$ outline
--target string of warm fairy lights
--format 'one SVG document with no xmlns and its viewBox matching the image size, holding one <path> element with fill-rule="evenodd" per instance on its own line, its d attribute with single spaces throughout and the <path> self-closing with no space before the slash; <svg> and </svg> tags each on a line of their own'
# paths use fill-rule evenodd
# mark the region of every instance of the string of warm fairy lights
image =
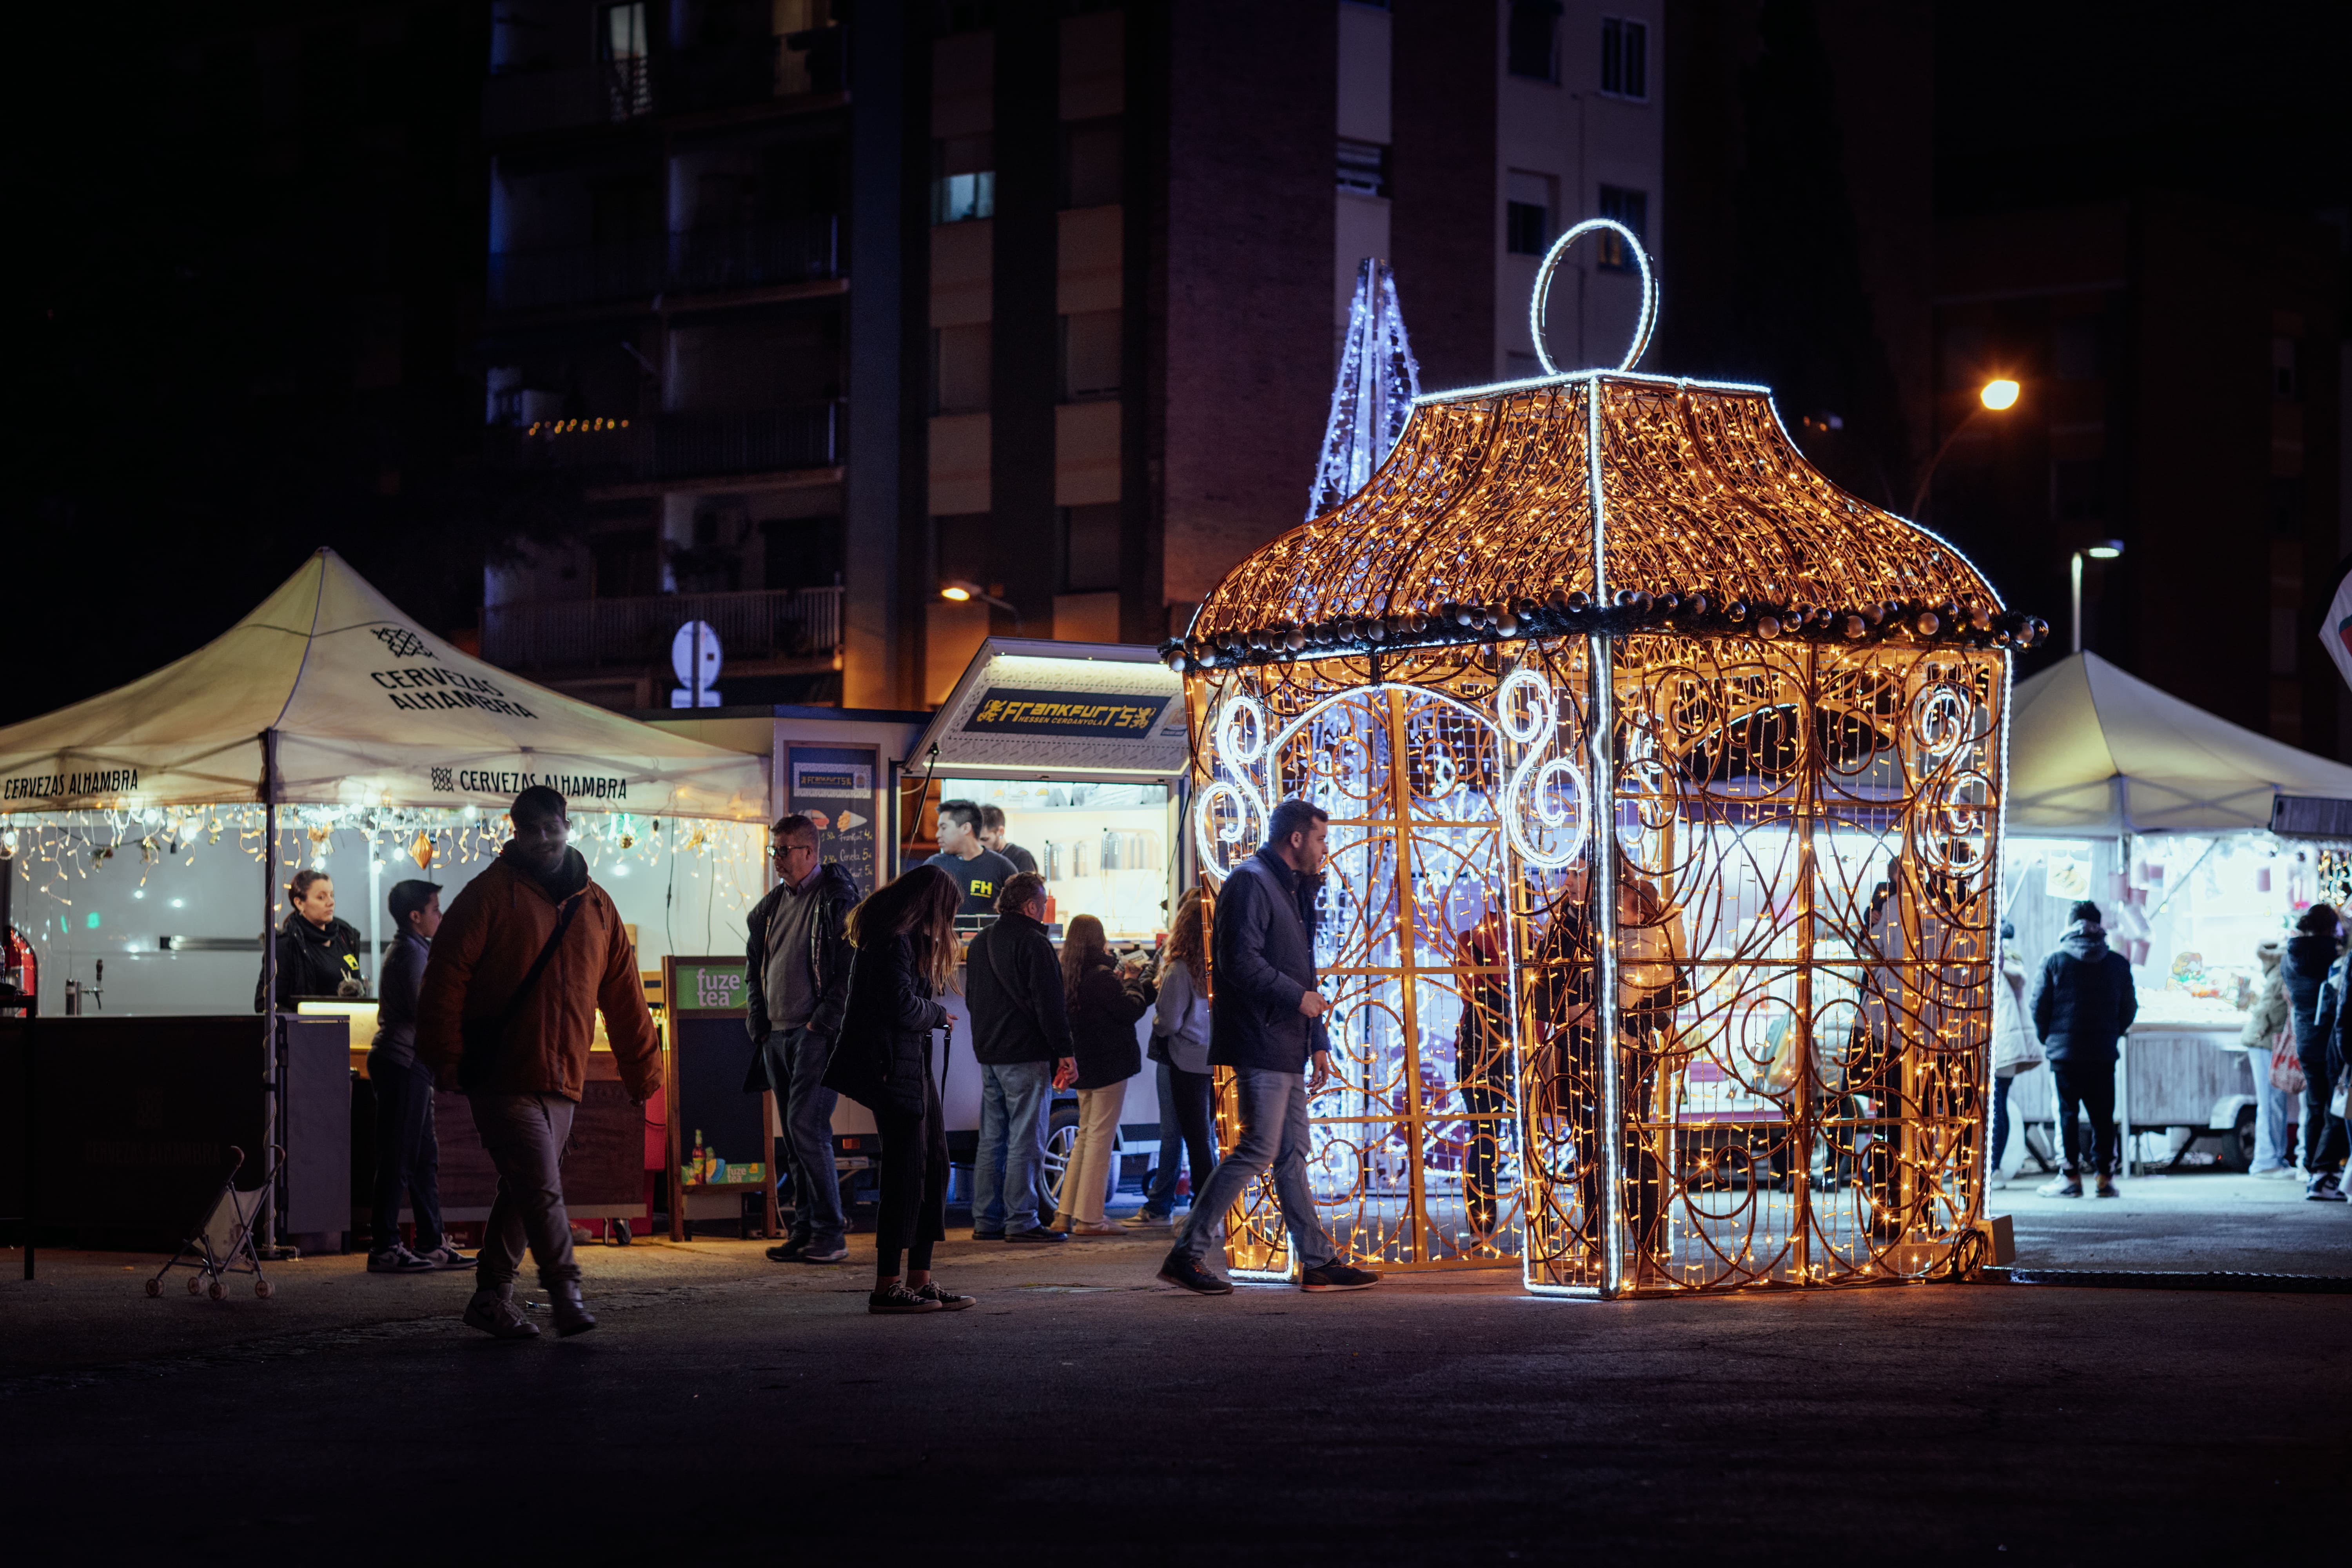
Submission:
<svg viewBox="0 0 2352 1568">
<path fill-rule="evenodd" d="M 104 870 L 136 870 L 136 889 L 173 866 L 194 866 L 199 855 L 225 850 L 259 866 L 265 857 L 266 809 L 255 802 L 207 805 L 102 808 L 63 812 L 0 814 L 0 850 L 17 858 L 35 895 L 70 910 L 84 883 Z M 497 856 L 511 830 L 504 812 L 473 807 L 278 806 L 278 865 L 289 874 L 307 864 L 327 868 L 340 851 L 369 846 L 387 876 L 421 875 L 481 863 Z M 623 879 L 674 862 L 689 879 L 711 879 L 748 902 L 761 891 L 765 872 L 765 835 L 759 824 L 577 810 L 572 816 L 572 839 L 596 877 Z M 20 908 L 19 921 L 37 916 Z"/>
<path fill-rule="evenodd" d="M 1517 1258 L 1533 1291 L 1588 1295 L 1874 1283 L 1969 1272 L 1981 1261 L 1986 1059 L 2009 654 L 2045 637 L 1948 543 L 1837 490 L 1790 444 L 1763 390 L 1618 374 L 1586 373 L 1423 399 L 1385 466 L 1347 503 L 1259 550 L 1226 576 L 1164 657 L 1184 675 L 1196 770 L 1192 840 L 1213 882 L 1256 848 L 1276 803 L 1304 797 L 1330 814 L 1330 861 L 1317 937 L 1339 1081 L 1314 1100 L 1313 1184 L 1342 1258 L 1388 1267 L 1473 1267 Z M 1235 1209 L 1227 1250 L 1236 1274 L 1278 1278 L 1293 1267 L 1273 1191 L 1262 1181 Z"/>
</svg>

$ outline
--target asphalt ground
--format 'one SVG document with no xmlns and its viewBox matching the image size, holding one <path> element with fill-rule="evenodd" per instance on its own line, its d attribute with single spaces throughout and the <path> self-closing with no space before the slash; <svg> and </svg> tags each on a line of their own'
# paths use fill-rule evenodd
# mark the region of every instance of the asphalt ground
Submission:
<svg viewBox="0 0 2352 1568">
<path fill-rule="evenodd" d="M 1402 1277 L 1347 1296 L 1246 1286 L 1229 1298 L 1192 1298 L 1151 1282 L 1163 1237 L 1033 1248 L 955 1241 L 940 1249 L 940 1278 L 982 1299 L 973 1311 L 899 1320 L 867 1316 L 868 1247 L 837 1269 L 767 1264 L 757 1243 L 716 1241 L 582 1250 L 599 1330 L 572 1340 L 497 1344 L 457 1323 L 469 1276 L 366 1277 L 357 1257 L 276 1265 L 276 1299 L 143 1296 L 155 1259 L 45 1252 L 37 1282 L 0 1281 L 0 1534 L 13 1561 L 254 1562 L 260 1553 L 369 1563 L 526 1553 L 530 1562 L 728 1563 L 752 1552 L 793 1563 L 909 1555 L 981 1562 L 1076 1555 L 1114 1563 L 1598 1561 L 1649 1547 L 1777 1562 L 1842 1549 L 1902 1561 L 2100 1563 L 2319 1545 L 2337 1540 L 2352 1383 L 2352 1298 L 1947 1285 L 1599 1305 L 1528 1299 L 1508 1272 Z M 2150 1194 L 2101 1205 L 2014 1199 L 2030 1260 L 2061 1267 L 2043 1237 L 2077 1237 L 2079 1258 L 2116 1266 L 2116 1230 L 2146 1232 L 2136 1265 L 2158 1268 L 2179 1207 Z M 2352 1230 L 2345 1207 L 2253 1195 L 2297 1245 Z"/>
</svg>

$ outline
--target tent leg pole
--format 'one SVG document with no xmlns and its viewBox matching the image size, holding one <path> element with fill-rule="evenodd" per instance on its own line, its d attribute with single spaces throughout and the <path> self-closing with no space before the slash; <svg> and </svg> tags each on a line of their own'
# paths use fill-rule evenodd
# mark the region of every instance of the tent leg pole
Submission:
<svg viewBox="0 0 2352 1568">
<path fill-rule="evenodd" d="M 269 1168 L 268 1143 L 278 1141 L 278 1013 L 276 946 L 271 919 L 278 876 L 277 752 L 275 731 L 262 734 L 265 828 L 263 908 L 263 1018 L 264 1148 L 260 1152 L 264 1169 Z M 274 1176 L 265 1184 L 259 1232 L 265 1255 L 274 1258 L 278 1239 L 278 1177 Z"/>
</svg>

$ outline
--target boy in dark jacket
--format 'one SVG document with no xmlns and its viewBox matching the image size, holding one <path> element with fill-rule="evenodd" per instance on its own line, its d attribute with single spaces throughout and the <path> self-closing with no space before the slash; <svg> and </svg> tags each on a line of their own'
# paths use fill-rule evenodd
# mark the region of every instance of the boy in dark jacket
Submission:
<svg viewBox="0 0 2352 1568">
<path fill-rule="evenodd" d="M 855 950 L 847 936 L 846 917 L 860 897 L 855 882 L 838 863 L 819 860 L 820 831 L 809 816 L 793 813 L 774 824 L 772 847 L 779 882 L 751 910 L 747 922 L 747 1025 L 755 1048 L 744 1091 L 772 1090 L 776 1097 L 793 1191 L 793 1218 L 788 1240 L 766 1251 L 772 1261 L 835 1264 L 846 1258 L 845 1226 L 835 1162 L 831 1120 L 839 1096 L 822 1083 L 848 1003 Z"/>
<path fill-rule="evenodd" d="M 1070 1067 L 1074 1047 L 1061 968 L 1042 919 L 1046 905 L 1043 878 L 1031 871 L 1012 876 L 997 897 L 998 920 L 971 942 L 966 959 L 966 994 L 971 1015 L 973 1050 L 982 1073 L 982 1103 L 972 1198 L 972 1239 L 1047 1244 L 1066 1241 L 1065 1234 L 1042 1224 L 1037 1184 L 1055 1079 Z"/>
<path fill-rule="evenodd" d="M 1271 813 L 1266 844 L 1234 868 L 1219 894 L 1213 930 L 1211 1062 L 1235 1069 L 1240 1128 L 1235 1144 L 1195 1199 L 1191 1225 L 1160 1267 L 1160 1279 L 1202 1294 L 1229 1294 L 1232 1287 L 1202 1262 L 1209 1248 L 1222 1244 L 1229 1210 L 1254 1181 L 1271 1168 L 1304 1290 L 1365 1289 L 1379 1274 L 1340 1264 L 1318 1217 L 1306 1166 L 1309 1140 L 1308 1097 L 1329 1075 L 1328 1001 L 1320 994 L 1313 953 L 1314 905 L 1328 838 L 1328 814 L 1302 800 L 1285 801 Z M 1315 1068 L 1311 1086 L 1305 1074 L 1310 1056 Z"/>
<path fill-rule="evenodd" d="M 474 1262 L 447 1243 L 442 1230 L 437 1194 L 437 1139 L 434 1123 L 432 1075 L 417 1062 L 415 1049 L 416 1004 L 432 939 L 442 921 L 437 885 L 425 879 L 400 881 L 390 892 L 387 908 L 399 934 L 383 959 L 379 986 L 378 1028 L 369 1053 L 367 1073 L 375 1101 L 376 1157 L 370 1273 L 406 1273 L 471 1267 Z M 414 1212 L 415 1248 L 400 1242 L 397 1216 L 404 1190 Z"/>
<path fill-rule="evenodd" d="M 2053 1073 L 2058 1101 L 2058 1138 L 2064 1163 L 2061 1175 L 2036 1190 L 2043 1196 L 2080 1197 L 2082 1162 L 2075 1134 L 2078 1112 L 2087 1113 L 2091 1122 L 2092 1163 L 2098 1197 L 2120 1197 L 2112 1179 L 2119 1165 L 2119 1149 L 2114 1115 L 2117 1042 L 2136 1017 L 2137 999 L 2128 961 L 2108 948 L 2098 906 L 2087 900 L 2074 903 L 2058 951 L 2047 957 L 2028 1008 Z"/>
<path fill-rule="evenodd" d="M 2288 940 L 2279 973 L 2288 997 L 2296 1051 L 2305 1079 L 2299 1118 L 2301 1159 L 2309 1201 L 2345 1202 L 2340 1175 L 2347 1150 L 2346 1124 L 2329 1110 L 2337 1068 L 2332 1058 L 2343 1017 L 2340 948 L 2342 938 L 2341 918 L 2332 904 L 2315 903 L 2298 920 L 2296 934 Z"/>
</svg>

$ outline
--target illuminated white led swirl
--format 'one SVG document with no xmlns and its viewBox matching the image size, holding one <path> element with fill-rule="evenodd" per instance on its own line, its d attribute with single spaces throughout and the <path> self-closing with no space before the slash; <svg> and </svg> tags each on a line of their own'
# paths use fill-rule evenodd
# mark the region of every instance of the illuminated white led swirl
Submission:
<svg viewBox="0 0 2352 1568">
<path fill-rule="evenodd" d="M 1523 666 L 1504 679 L 1496 693 L 1496 712 L 1503 731 L 1515 743 L 1530 748 L 1511 774 L 1503 817 L 1510 841 L 1525 862 L 1548 868 L 1570 864 L 1581 855 L 1590 831 L 1591 795 L 1586 779 L 1570 758 L 1549 754 L 1557 745 L 1558 731 L 1553 696 L 1548 681 L 1535 668 Z M 1571 828 L 1564 848 L 1540 849 L 1528 836 L 1529 816 L 1548 829 Z M 1573 807 L 1558 805 L 1553 792 L 1563 781 L 1573 788 Z"/>
<path fill-rule="evenodd" d="M 1215 721 L 1217 774 L 1196 794 L 1193 804 L 1193 826 L 1197 851 L 1203 869 L 1221 882 L 1234 857 L 1231 847 L 1239 845 L 1244 854 L 1262 841 L 1270 826 L 1270 811 L 1251 773 L 1251 765 L 1265 756 L 1268 742 L 1266 721 L 1262 706 L 1253 698 L 1235 692 L 1222 704 Z M 1229 805 L 1223 827 L 1213 827 L 1222 805 Z M 1239 731 L 1245 720 L 1251 731 L 1245 740 Z"/>
</svg>

